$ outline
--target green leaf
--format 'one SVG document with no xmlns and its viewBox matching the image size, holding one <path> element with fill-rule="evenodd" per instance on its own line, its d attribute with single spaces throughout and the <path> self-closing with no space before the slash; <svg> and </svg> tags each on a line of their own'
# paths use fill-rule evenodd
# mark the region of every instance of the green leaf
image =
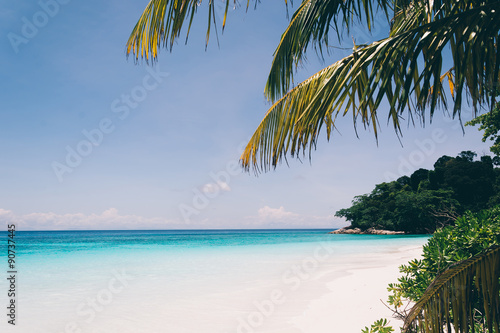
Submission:
<svg viewBox="0 0 500 333">
<path fill-rule="evenodd" d="M 471 298 L 475 288 L 483 300 L 482 309 L 489 332 L 499 332 L 500 312 L 499 280 L 500 276 L 500 246 L 493 246 L 480 254 L 451 266 L 438 276 L 429 286 L 419 301 L 413 306 L 405 320 L 403 331 L 408 332 L 442 332 L 445 324 L 448 328 L 453 325 L 455 333 L 468 332 L 474 325 L 474 315 Z"/>
<path fill-rule="evenodd" d="M 412 29 L 393 34 L 389 37 L 365 46 L 360 46 L 350 55 L 325 68 L 289 91 L 272 105 L 252 137 L 241 157 L 241 164 L 246 171 L 253 169 L 256 173 L 274 168 L 289 154 L 293 157 L 298 157 L 315 148 L 321 128 L 326 127 L 328 140 L 338 117 L 351 113 L 355 125 L 359 123 L 372 130 L 376 139 L 378 134 L 378 116 L 382 100 L 388 101 L 390 106 L 387 115 L 397 134 L 401 133 L 400 121 L 405 115 L 423 118 L 427 109 L 431 118 L 438 107 L 447 105 L 442 82 L 443 52 L 449 47 L 453 56 L 453 71 L 455 79 L 453 87 L 455 93 L 453 115 L 460 115 L 464 89 L 470 97 L 475 110 L 484 104 L 488 105 L 492 82 L 500 83 L 499 73 L 485 71 L 486 64 L 497 57 L 498 32 L 500 28 L 500 0 L 464 10 L 461 1 L 451 7 L 449 15 L 426 24 L 411 25 Z M 276 53 L 271 74 L 275 79 L 268 81 L 267 90 L 272 98 L 286 86 L 290 60 L 296 52 L 278 59 L 280 53 Z M 296 37 L 296 46 L 287 48 L 296 49 L 303 46 Z M 469 66 L 472 60 L 485 59 L 474 66 Z M 305 4 L 315 3 L 307 0 L 298 10 L 303 10 Z M 424 66 L 418 66 L 423 56 Z"/>
</svg>

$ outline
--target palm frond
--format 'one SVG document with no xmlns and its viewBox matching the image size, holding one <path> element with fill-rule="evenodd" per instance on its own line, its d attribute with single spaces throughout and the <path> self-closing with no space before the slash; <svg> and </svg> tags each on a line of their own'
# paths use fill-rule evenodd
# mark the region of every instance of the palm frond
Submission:
<svg viewBox="0 0 500 333">
<path fill-rule="evenodd" d="M 321 55 L 324 47 L 328 47 L 330 27 L 334 29 L 339 40 L 341 39 L 341 28 L 345 28 L 348 33 L 354 21 L 366 24 L 367 29 L 371 30 L 374 13 L 377 9 L 382 10 L 388 19 L 391 8 L 394 13 L 391 30 L 392 36 L 402 31 L 407 31 L 438 19 L 453 15 L 465 10 L 484 5 L 485 1 L 462 1 L 454 2 L 437 0 L 431 1 L 421 1 L 395 0 L 391 2 L 382 0 L 304 0 L 301 5 L 295 12 L 288 27 L 283 34 L 276 50 L 265 90 L 265 94 L 270 100 L 275 101 L 285 93 L 293 82 L 293 71 L 304 58 L 309 44 L 313 44 Z"/>
<path fill-rule="evenodd" d="M 136 62 L 141 58 L 148 62 L 157 60 L 159 49 L 165 47 L 171 50 L 175 42 L 180 36 L 182 29 L 187 22 L 186 43 L 188 38 L 193 21 L 198 9 L 202 4 L 203 0 L 151 0 L 148 4 L 135 26 L 126 44 L 126 53 L 128 57 L 132 52 Z M 216 1 L 218 1 L 224 11 L 222 22 L 222 30 L 224 30 L 230 3 L 237 5 L 237 0 L 211 0 L 206 0 L 208 8 L 208 19 L 206 35 L 206 45 L 208 44 L 213 24 L 217 33 Z M 247 9 L 251 1 L 247 0 Z M 285 0 L 285 5 L 289 3 Z"/>
<path fill-rule="evenodd" d="M 500 332 L 500 298 L 499 289 L 500 267 L 500 247 L 494 246 L 482 253 L 453 265 L 440 274 L 429 286 L 422 297 L 413 307 L 405 320 L 403 331 L 424 333 L 437 332 L 444 332 L 444 326 L 447 332 L 454 332 L 458 333 L 474 331 L 474 324 L 473 298 L 481 301 L 479 305 L 481 308 L 485 325 L 490 333 Z"/>
<path fill-rule="evenodd" d="M 464 92 L 468 93 L 474 108 L 493 103 L 488 99 L 492 88 L 500 83 L 498 68 L 500 64 L 498 45 L 500 25 L 500 0 L 492 3 L 421 25 L 357 49 L 350 55 L 320 71 L 288 92 L 271 107 L 252 137 L 241 157 L 242 166 L 248 171 L 252 166 L 256 172 L 265 171 L 277 165 L 287 153 L 296 156 L 313 148 L 323 125 L 327 128 L 328 140 L 338 114 L 344 116 L 351 111 L 355 124 L 359 121 L 366 127 L 372 129 L 377 137 L 379 107 L 384 98 L 388 103 L 387 121 L 391 122 L 396 132 L 400 134 L 400 118 L 406 111 L 410 118 L 415 115 L 425 122 L 424 112 L 427 108 L 431 119 L 437 107 L 447 105 L 442 78 L 443 72 L 449 72 L 448 81 L 452 83 L 454 105 L 453 115 L 460 115 Z M 453 68 L 443 69 L 443 55 L 448 46 L 453 58 Z"/>
<path fill-rule="evenodd" d="M 328 47 L 328 37 L 332 26 L 340 40 L 341 36 L 341 28 L 349 29 L 354 21 L 360 21 L 364 23 L 371 29 L 374 11 L 374 4 L 379 7 L 388 15 L 388 2 L 383 0 L 304 0 L 292 17 L 289 25 L 281 37 L 280 42 L 275 52 L 270 74 L 266 83 L 265 94 L 270 100 L 275 101 L 287 91 L 293 81 L 293 72 L 295 68 L 303 59 L 307 48 L 311 42 L 321 54 L 324 47 Z"/>
</svg>

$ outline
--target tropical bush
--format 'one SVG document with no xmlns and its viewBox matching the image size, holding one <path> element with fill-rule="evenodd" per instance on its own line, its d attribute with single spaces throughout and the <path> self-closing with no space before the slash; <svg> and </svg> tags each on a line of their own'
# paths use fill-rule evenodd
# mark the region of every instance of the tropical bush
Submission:
<svg viewBox="0 0 500 333">
<path fill-rule="evenodd" d="M 388 289 L 390 293 L 388 303 L 393 305 L 398 311 L 406 301 L 418 302 L 428 287 L 436 277 L 440 273 L 451 265 L 470 258 L 495 245 L 500 245 L 500 205 L 477 213 L 468 212 L 456 220 L 454 226 L 450 226 L 437 230 L 424 246 L 422 259 L 415 259 L 400 267 L 400 272 L 404 274 L 398 279 L 398 283 L 389 284 Z M 472 306 L 476 306 L 480 299 L 472 297 L 471 301 Z"/>
<path fill-rule="evenodd" d="M 493 141 L 490 151 L 495 154 L 496 159 L 495 160 L 496 164 L 500 163 L 500 158 L 499 160 L 500 152 L 500 102 L 497 102 L 493 110 L 489 112 L 477 117 L 470 121 L 465 124 L 467 126 L 474 126 L 479 125 L 478 131 L 484 130 L 482 141 L 484 142 L 489 141 Z M 497 87 L 496 93 L 500 95 L 500 87 Z"/>
<path fill-rule="evenodd" d="M 390 326 L 386 325 L 388 324 L 387 319 L 379 319 L 372 324 L 370 328 L 366 327 L 360 332 L 365 333 L 389 333 L 394 332 L 394 329 Z"/>
<path fill-rule="evenodd" d="M 500 247 L 495 245 L 477 255 L 453 265 L 436 277 L 420 299 L 412 308 L 406 317 L 402 331 L 406 333 L 427 333 L 444 332 L 444 326 L 448 333 L 453 332 L 457 333 L 480 332 L 487 333 L 500 332 L 500 295 L 499 291 L 500 269 Z"/>
</svg>

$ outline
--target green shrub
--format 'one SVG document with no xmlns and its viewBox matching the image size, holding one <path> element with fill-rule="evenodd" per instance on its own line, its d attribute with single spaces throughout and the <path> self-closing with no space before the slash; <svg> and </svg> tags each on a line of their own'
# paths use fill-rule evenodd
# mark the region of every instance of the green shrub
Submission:
<svg viewBox="0 0 500 333">
<path fill-rule="evenodd" d="M 466 213 L 457 219 L 454 226 L 450 226 L 437 230 L 423 247 L 423 258 L 410 261 L 407 265 L 401 265 L 400 270 L 404 275 L 398 279 L 398 283 L 389 284 L 388 290 L 392 293 L 389 297 L 388 303 L 397 308 L 403 305 L 403 300 L 417 301 L 423 294 L 425 290 L 436 276 L 450 265 L 478 254 L 488 247 L 500 244 L 500 205 L 477 213 Z"/>
<path fill-rule="evenodd" d="M 394 332 L 394 330 L 391 326 L 387 326 L 388 322 L 387 323 L 387 319 L 379 319 L 372 324 L 370 328 L 366 327 L 360 332 L 365 333 L 389 333 Z"/>
</svg>

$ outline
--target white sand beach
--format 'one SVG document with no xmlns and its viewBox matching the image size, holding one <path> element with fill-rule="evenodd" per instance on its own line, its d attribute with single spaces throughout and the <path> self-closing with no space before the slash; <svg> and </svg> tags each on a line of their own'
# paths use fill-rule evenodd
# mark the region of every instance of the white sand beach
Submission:
<svg viewBox="0 0 500 333">
<path fill-rule="evenodd" d="M 387 318 L 390 324 L 398 333 L 403 322 L 392 316 L 392 312 L 381 302 L 386 302 L 388 297 L 387 285 L 392 282 L 396 282 L 400 275 L 398 267 L 412 259 L 421 257 L 422 246 L 409 246 L 401 248 L 394 252 L 351 256 L 348 261 L 337 268 L 344 273 L 348 274 L 332 281 L 328 285 L 330 291 L 321 297 L 310 302 L 307 309 L 302 315 L 291 320 L 303 332 L 333 332 L 358 333 L 366 326 L 370 326 L 376 319 Z"/>
<path fill-rule="evenodd" d="M 426 237 L 374 241 L 375 237 L 369 236 L 371 241 L 353 237 L 354 242 L 347 241 L 240 247 L 209 247 L 186 254 L 147 250 L 120 252 L 104 251 L 97 257 L 86 256 L 61 258 L 53 256 L 53 265 L 64 263 L 58 270 L 58 274 L 47 275 L 45 266 L 32 261 L 26 266 L 36 270 L 24 278 L 19 301 L 20 323 L 14 327 L 1 322 L 0 330 L 8 332 L 53 333 L 73 332 L 86 333 L 193 333 L 360 333 L 362 328 L 381 318 L 388 318 L 397 333 L 400 322 L 391 317 L 392 313 L 380 300 L 387 301 L 387 283 L 396 282 L 399 273 L 397 267 L 420 255 Z M 144 252 L 148 254 L 147 261 L 143 259 Z"/>
<path fill-rule="evenodd" d="M 302 259 L 294 268 L 305 268 L 309 266 L 309 270 L 291 269 L 289 274 L 282 274 L 280 280 L 260 289 L 251 289 L 251 293 L 240 294 L 244 302 L 235 302 L 235 307 L 243 303 L 251 303 L 238 318 L 238 326 L 226 332 L 247 333 L 324 333 L 329 332 L 360 333 L 362 328 L 369 326 L 376 320 L 385 317 L 396 332 L 400 332 L 401 321 L 392 317 L 393 312 L 381 302 L 386 302 L 389 294 L 387 290 L 388 283 L 395 282 L 400 275 L 398 267 L 412 259 L 421 257 L 422 247 L 426 240 L 421 239 L 420 244 L 400 247 L 392 246 L 374 252 L 344 256 L 332 256 L 323 261 L 319 260 L 316 267 L 310 257 Z M 277 295 L 273 302 L 273 293 Z"/>
</svg>

